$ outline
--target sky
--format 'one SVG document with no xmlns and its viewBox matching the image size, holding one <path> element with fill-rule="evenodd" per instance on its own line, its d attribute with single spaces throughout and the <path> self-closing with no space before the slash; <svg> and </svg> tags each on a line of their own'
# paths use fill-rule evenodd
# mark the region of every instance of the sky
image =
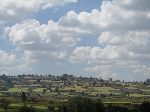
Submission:
<svg viewBox="0 0 150 112">
<path fill-rule="evenodd" d="M 76 76 L 99 77 L 106 79 L 110 78 L 129 81 L 143 81 L 150 77 L 150 6 L 150 0 L 1 0 L 0 3 L 0 74 L 16 75 L 21 74 L 48 74 L 61 75 L 65 73 L 72 74 Z"/>
</svg>

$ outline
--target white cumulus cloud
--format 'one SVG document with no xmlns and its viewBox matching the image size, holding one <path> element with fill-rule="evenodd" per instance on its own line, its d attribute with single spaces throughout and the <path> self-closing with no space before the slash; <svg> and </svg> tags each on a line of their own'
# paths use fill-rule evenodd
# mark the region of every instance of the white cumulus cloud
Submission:
<svg viewBox="0 0 150 112">
<path fill-rule="evenodd" d="M 33 19 L 23 21 L 18 23 L 10 28 L 8 32 L 10 42 L 11 42 L 16 46 L 16 50 L 23 53 L 25 60 L 31 60 L 31 62 L 35 62 L 42 59 L 63 60 L 67 61 L 68 56 L 71 63 L 78 63 L 86 65 L 84 69 L 85 72 L 90 72 L 95 73 L 98 75 L 103 74 L 103 77 L 111 77 L 130 80 L 135 79 L 144 79 L 149 77 L 150 55 L 149 45 L 150 41 L 150 4 L 149 0 L 113 0 L 109 1 L 103 1 L 99 9 L 94 9 L 90 12 L 81 12 L 77 14 L 75 11 L 70 11 L 56 22 L 49 20 L 47 24 L 42 24 L 38 21 Z M 16 4 L 15 0 L 6 0 L 0 7 L 0 14 L 6 16 L 1 16 L 0 19 L 3 21 L 5 17 L 13 17 L 13 15 L 15 20 L 16 15 L 24 18 L 25 16 L 21 14 L 31 14 L 44 9 L 50 8 L 55 6 L 59 6 L 63 5 L 67 3 L 74 3 L 78 0 L 62 0 L 64 1 L 56 0 L 32 0 L 31 5 L 26 5 L 30 2 L 23 0 L 18 1 Z M 90 35 L 94 36 L 99 35 L 96 40 L 99 46 L 83 46 L 78 44 L 79 41 L 82 42 L 82 38 L 88 38 Z"/>
<path fill-rule="evenodd" d="M 150 52 L 149 48 L 150 38 L 150 10 L 148 5 L 150 4 L 149 0 L 143 0 L 145 1 L 137 0 L 123 0 L 125 1 L 117 0 L 110 1 L 103 1 L 100 10 L 94 9 L 91 13 L 83 12 L 78 14 L 72 13 L 75 17 L 71 18 L 68 14 L 64 20 L 64 18 L 61 20 L 61 25 L 66 25 L 72 27 L 78 27 L 82 29 L 86 29 L 92 33 L 99 33 L 99 39 L 98 37 L 99 47 L 85 47 L 83 46 L 75 48 L 71 57 L 70 58 L 70 62 L 80 62 L 87 63 L 87 68 L 84 70 L 93 73 L 99 74 L 103 73 L 103 76 L 106 77 L 124 78 L 128 80 L 134 80 L 135 76 L 138 79 L 143 79 L 149 76 L 148 72 L 150 72 L 149 65 L 150 67 Z M 68 19 L 74 19 L 72 20 L 78 24 L 67 24 Z M 62 24 L 64 22 L 66 24 Z"/>
</svg>

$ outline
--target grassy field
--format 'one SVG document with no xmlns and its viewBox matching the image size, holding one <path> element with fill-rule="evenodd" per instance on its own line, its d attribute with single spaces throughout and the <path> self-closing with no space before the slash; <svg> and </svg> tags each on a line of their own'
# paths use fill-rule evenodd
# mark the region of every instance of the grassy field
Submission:
<svg viewBox="0 0 150 112">
<path fill-rule="evenodd" d="M 27 92 L 27 89 L 29 88 L 16 87 L 12 88 L 9 88 L 8 92 Z"/>
<path fill-rule="evenodd" d="M 31 101 L 31 99 L 27 98 L 27 105 L 30 106 L 34 107 L 42 111 L 42 110 L 46 110 L 49 105 L 54 106 L 58 106 L 65 102 L 71 97 L 81 95 L 85 96 L 87 95 L 94 99 L 101 99 L 104 104 L 106 105 L 110 104 L 119 105 L 138 105 L 145 101 L 146 101 L 150 102 L 150 86 L 146 86 L 141 93 L 139 92 L 134 91 L 135 89 L 136 91 L 137 87 L 136 85 L 131 85 L 131 84 L 127 86 L 128 85 L 123 84 L 122 87 L 129 88 L 127 89 L 133 90 L 133 92 L 128 95 L 130 96 L 125 95 L 120 92 L 121 91 L 119 87 L 118 88 L 105 86 L 101 87 L 91 87 L 85 84 L 85 85 L 80 86 L 74 85 L 76 86 L 69 86 L 60 87 L 63 84 L 62 83 L 61 81 L 52 81 L 54 82 L 53 86 L 57 87 L 58 85 L 60 88 L 59 89 L 58 91 L 55 91 L 56 88 L 51 88 L 52 90 L 51 92 L 50 89 L 44 88 L 41 85 L 30 85 L 30 87 L 26 86 L 21 87 L 18 85 L 13 86 L 15 87 L 10 88 L 6 91 L 0 91 L 0 99 L 4 98 L 8 100 L 11 104 L 9 106 L 10 109 L 14 111 L 23 106 L 23 104 L 21 100 L 21 97 L 14 97 L 10 95 L 10 96 L 6 93 L 13 93 L 13 94 L 17 93 L 26 92 L 30 93 L 31 97 L 29 98 L 31 98 L 35 97 L 34 101 Z M 1 108 L 0 111 L 0 112 L 4 112 Z M 32 88 L 31 90 L 31 86 L 34 86 L 34 88 Z M 46 83 L 50 81 L 45 81 Z M 43 90 L 46 90 L 44 93 Z M 30 82 L 34 82 L 33 80 Z"/>
</svg>

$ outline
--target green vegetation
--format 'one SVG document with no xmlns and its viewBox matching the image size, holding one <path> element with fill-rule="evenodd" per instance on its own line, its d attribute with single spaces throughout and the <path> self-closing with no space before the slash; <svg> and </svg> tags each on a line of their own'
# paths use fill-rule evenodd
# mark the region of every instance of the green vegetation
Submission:
<svg viewBox="0 0 150 112">
<path fill-rule="evenodd" d="M 127 110 L 130 112 L 134 112 L 136 105 L 138 108 L 144 102 L 150 102 L 150 84 L 148 79 L 144 82 L 125 82 L 109 80 L 106 80 L 94 78 L 81 77 L 77 77 L 70 75 L 66 74 L 62 76 L 54 76 L 50 75 L 46 76 L 31 75 L 9 76 L 4 75 L 0 77 L 0 82 L 2 82 L 0 86 L 0 112 L 3 112 L 8 110 L 11 112 L 17 112 L 19 109 L 24 108 L 30 109 L 33 111 L 44 112 L 47 110 L 52 110 L 49 112 L 58 112 L 61 108 L 65 111 L 69 110 L 69 112 L 78 112 L 86 110 L 86 112 L 90 111 L 95 112 L 99 112 L 95 110 L 95 105 L 100 105 L 105 107 L 105 112 L 116 112 L 115 109 L 117 108 Z M 140 112 L 143 110 L 138 109 L 136 112 Z M 71 107 L 78 109 L 76 110 L 72 110 Z M 86 101 L 88 105 L 85 105 Z M 90 105 L 92 107 L 87 107 Z M 70 106 L 72 105 L 74 106 L 75 107 Z M 76 105 L 73 105 L 75 103 Z M 118 111 L 121 112 L 123 111 Z"/>
</svg>

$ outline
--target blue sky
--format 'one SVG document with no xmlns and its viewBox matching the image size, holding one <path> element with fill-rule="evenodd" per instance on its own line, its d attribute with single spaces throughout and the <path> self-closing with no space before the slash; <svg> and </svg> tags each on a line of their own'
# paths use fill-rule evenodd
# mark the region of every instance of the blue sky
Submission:
<svg viewBox="0 0 150 112">
<path fill-rule="evenodd" d="M 126 80 L 130 81 L 135 80 L 145 80 L 150 77 L 150 49 L 149 51 L 150 33 L 150 1 L 146 0 L 143 2 L 140 0 L 103 0 L 105 1 L 97 0 L 57 0 L 53 1 L 49 0 L 32 0 L 28 1 L 24 0 L 16 1 L 18 0 L 5 0 L 0 2 L 0 67 L 0 73 L 10 74 L 9 75 L 26 73 L 27 74 L 53 74 L 60 75 L 64 73 L 73 74 L 79 76 L 84 76 L 101 77 L 106 79 L 111 77 L 114 79 Z"/>
<path fill-rule="evenodd" d="M 79 1 L 75 4 L 68 4 L 62 7 L 58 7 L 50 9 L 44 10 L 42 10 L 35 15 L 35 18 L 41 22 L 41 23 L 45 23 L 46 24 L 48 20 L 58 21 L 60 17 L 64 16 L 64 14 L 65 16 L 67 12 L 71 10 L 76 11 L 74 12 L 79 13 L 83 11 L 90 12 L 94 9 L 98 9 L 100 8 L 101 0 L 81 0 Z"/>
</svg>

